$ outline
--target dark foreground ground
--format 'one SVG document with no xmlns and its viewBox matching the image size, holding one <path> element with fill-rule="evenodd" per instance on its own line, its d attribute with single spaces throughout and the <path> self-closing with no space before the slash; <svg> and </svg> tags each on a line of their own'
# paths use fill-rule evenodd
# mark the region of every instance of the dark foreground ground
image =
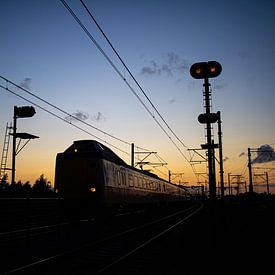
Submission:
<svg viewBox="0 0 275 275">
<path fill-rule="evenodd" d="M 121 275 L 148 274 L 170 275 L 187 274 L 257 274 L 264 275 L 275 274 L 275 195 L 270 197 L 257 195 L 251 196 L 244 196 L 226 198 L 224 201 L 218 200 L 214 202 L 206 201 L 203 202 L 204 206 L 202 211 L 198 213 L 189 220 L 176 227 L 163 236 L 161 241 L 155 242 L 152 247 L 136 254 L 130 268 L 131 273 L 128 272 L 129 268 L 126 263 L 118 264 L 116 269 L 103 274 L 117 274 Z M 72 273 L 69 269 L 65 274 L 87 274 L 85 273 Z M 58 274 L 53 265 L 51 274 Z M 0 255 L 0 261 L 1 267 L 4 265 L 3 258 Z M 16 263 L 18 261 L 18 255 L 14 255 Z M 29 274 L 27 270 L 21 274 Z"/>
<path fill-rule="evenodd" d="M 275 197 L 268 197 L 254 196 L 251 198 L 245 196 L 243 197 L 237 197 L 212 203 L 206 202 L 203 211 L 192 219 L 192 221 L 185 224 L 185 229 L 181 231 L 180 227 L 173 232 L 163 243 L 162 252 L 155 266 L 151 268 L 151 272 L 155 270 L 159 274 L 251 274 L 275 274 Z M 148 274 L 151 274 L 148 268 Z"/>
</svg>

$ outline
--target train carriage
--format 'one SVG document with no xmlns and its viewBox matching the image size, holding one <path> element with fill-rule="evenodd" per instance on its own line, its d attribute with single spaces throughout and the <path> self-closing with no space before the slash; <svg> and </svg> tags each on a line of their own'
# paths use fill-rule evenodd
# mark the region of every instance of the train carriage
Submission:
<svg viewBox="0 0 275 275">
<path fill-rule="evenodd" d="M 111 150 L 102 144 L 94 140 L 80 140 L 74 142 L 71 146 L 62 153 L 58 153 L 56 159 L 55 184 L 55 189 L 58 194 L 66 199 L 86 199 L 98 205 L 113 206 L 135 204 L 151 204 L 172 201 L 177 201 L 186 199 L 189 195 L 187 191 L 173 184 L 168 182 L 149 172 L 137 169 L 128 165 Z"/>
</svg>

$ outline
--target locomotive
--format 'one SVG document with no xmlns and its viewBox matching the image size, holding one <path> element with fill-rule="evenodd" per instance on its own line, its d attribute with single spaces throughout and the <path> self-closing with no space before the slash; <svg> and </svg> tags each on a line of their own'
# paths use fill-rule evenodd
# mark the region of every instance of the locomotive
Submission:
<svg viewBox="0 0 275 275">
<path fill-rule="evenodd" d="M 86 200 L 97 205 L 111 207 L 120 205 L 155 204 L 173 201 L 180 201 L 188 199 L 190 195 L 187 190 L 158 177 L 158 176 L 147 171 L 137 169 L 127 164 L 108 147 L 94 140 L 77 140 L 62 153 L 58 153 L 56 157 L 55 182 L 54 187 L 57 194 L 65 199 Z"/>
</svg>

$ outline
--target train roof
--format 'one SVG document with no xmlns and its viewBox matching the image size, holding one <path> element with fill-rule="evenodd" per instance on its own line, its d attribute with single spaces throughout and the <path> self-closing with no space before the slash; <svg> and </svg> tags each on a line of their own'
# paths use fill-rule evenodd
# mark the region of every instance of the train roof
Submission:
<svg viewBox="0 0 275 275">
<path fill-rule="evenodd" d="M 67 148 L 61 155 L 81 154 L 83 157 L 84 155 L 88 156 L 92 155 L 103 158 L 107 160 L 112 161 L 120 165 L 127 165 L 124 161 L 109 148 L 99 142 L 95 140 L 76 140 L 78 141 L 74 141 L 72 145 Z"/>
</svg>

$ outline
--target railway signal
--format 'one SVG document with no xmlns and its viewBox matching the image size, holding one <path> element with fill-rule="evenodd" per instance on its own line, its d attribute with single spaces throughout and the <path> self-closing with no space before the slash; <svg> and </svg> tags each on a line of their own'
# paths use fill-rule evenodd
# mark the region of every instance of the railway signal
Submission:
<svg viewBox="0 0 275 275">
<path fill-rule="evenodd" d="M 215 163 L 215 145 L 212 139 L 211 124 L 217 122 L 218 118 L 218 115 L 214 113 L 211 113 L 210 95 L 209 86 L 210 86 L 209 82 L 209 78 L 214 78 L 220 75 L 222 68 L 221 64 L 216 61 L 209 61 L 207 62 L 202 62 L 194 63 L 190 68 L 190 73 L 193 78 L 198 79 L 204 79 L 204 84 L 205 90 L 204 94 L 205 102 L 205 114 L 200 114 L 198 118 L 200 123 L 206 124 L 207 136 L 207 143 L 203 146 L 207 151 L 208 166 L 209 186 L 209 194 L 211 199 L 216 199 L 216 186 Z"/>
<path fill-rule="evenodd" d="M 198 120 L 201 124 L 205 124 L 209 122 L 210 123 L 216 123 L 218 121 L 218 117 L 217 113 L 211 113 L 207 114 L 203 113 L 205 114 L 201 114 L 198 116 Z"/>
<path fill-rule="evenodd" d="M 12 159 L 12 176 L 11 183 L 15 183 L 15 164 L 16 156 L 31 139 L 34 139 L 39 137 L 26 133 L 18 133 L 16 132 L 17 128 L 17 118 L 28 118 L 34 116 L 35 112 L 35 108 L 32 106 L 24 106 L 20 107 L 14 106 L 13 128 L 13 133 L 11 134 L 13 137 Z M 16 139 L 18 138 L 27 140 L 25 144 L 22 146 L 20 150 L 17 150 L 16 145 Z"/>
<path fill-rule="evenodd" d="M 190 73 L 193 78 L 197 79 L 214 78 L 221 74 L 222 68 L 222 67 L 219 62 L 213 61 L 210 61 L 206 62 L 201 62 L 193 64 L 190 69 Z"/>
<path fill-rule="evenodd" d="M 33 115 L 37 112 L 35 112 L 35 108 L 32 106 L 27 106 L 19 107 L 15 106 L 14 109 L 14 115 L 18 118 L 25 118 L 35 116 Z"/>
</svg>

